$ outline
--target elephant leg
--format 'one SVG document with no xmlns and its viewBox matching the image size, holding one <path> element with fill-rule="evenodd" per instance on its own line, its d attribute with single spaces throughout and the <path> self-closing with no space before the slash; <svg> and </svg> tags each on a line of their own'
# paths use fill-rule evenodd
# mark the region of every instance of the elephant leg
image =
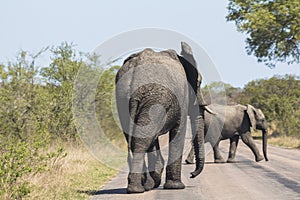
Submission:
<svg viewBox="0 0 300 200">
<path fill-rule="evenodd" d="M 239 135 L 234 135 L 234 136 L 230 138 L 230 144 L 229 153 L 227 161 L 229 163 L 233 163 L 237 162 L 235 160 L 236 151 L 238 144 L 239 139 Z"/>
<path fill-rule="evenodd" d="M 142 182 L 142 186 L 143 186 L 145 191 L 149 191 L 149 190 L 153 189 L 155 184 L 153 179 L 149 172 L 149 170 L 146 164 L 145 160 L 144 159 L 143 170 Z"/>
<path fill-rule="evenodd" d="M 153 188 L 158 188 L 161 182 L 161 178 L 164 167 L 164 160 L 161 153 L 160 148 L 159 141 L 157 138 L 152 146 L 151 150 L 149 150 L 148 155 L 148 162 L 150 174 L 154 182 L 154 184 Z"/>
<path fill-rule="evenodd" d="M 217 163 L 225 163 L 225 161 L 222 156 L 220 152 L 219 147 L 220 140 L 218 140 L 214 146 L 213 148 L 214 154 L 214 162 Z"/>
<path fill-rule="evenodd" d="M 144 175 L 143 170 L 147 171 L 146 167 L 145 166 L 145 156 L 146 152 L 151 144 L 151 140 L 147 138 L 144 138 L 132 137 L 131 145 L 132 157 L 130 165 L 130 171 L 128 176 L 128 180 L 127 193 L 143 193 L 145 190 L 143 183 Z"/>
<path fill-rule="evenodd" d="M 194 154 L 195 156 L 193 145 L 190 146 L 192 146 L 190 151 L 185 161 L 187 165 L 188 164 L 193 164 L 194 162 Z"/>
<path fill-rule="evenodd" d="M 255 156 L 256 163 L 257 162 L 258 162 L 262 160 L 263 160 L 263 158 L 260 154 L 258 149 L 255 144 L 250 132 L 246 132 L 246 133 L 241 134 L 242 141 L 249 147 Z"/>
<path fill-rule="evenodd" d="M 180 129 L 178 124 L 176 127 L 169 131 L 169 151 L 168 164 L 166 168 L 166 181 L 164 185 L 164 189 L 184 189 L 185 187 L 181 180 L 181 172 L 182 156 L 184 143 L 185 135 L 185 127 Z"/>
</svg>

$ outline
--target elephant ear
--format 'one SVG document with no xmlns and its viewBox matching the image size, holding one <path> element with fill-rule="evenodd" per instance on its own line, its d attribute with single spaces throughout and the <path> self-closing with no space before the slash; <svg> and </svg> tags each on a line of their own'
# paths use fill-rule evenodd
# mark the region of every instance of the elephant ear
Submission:
<svg viewBox="0 0 300 200">
<path fill-rule="evenodd" d="M 133 58 L 138 56 L 140 53 L 136 53 L 132 54 L 124 60 L 123 65 L 127 62 Z"/>
<path fill-rule="evenodd" d="M 265 116 L 262 111 L 261 109 L 256 109 L 257 113 L 256 111 L 257 117 L 257 119 L 260 120 L 265 120 Z"/>
<path fill-rule="evenodd" d="M 181 42 L 181 56 L 178 56 L 185 70 L 188 81 L 190 85 L 193 89 L 197 97 L 193 102 L 191 102 L 194 106 L 197 105 L 206 105 L 206 103 L 201 92 L 200 87 L 202 81 L 202 77 L 198 70 L 197 69 L 197 64 L 195 59 L 193 55 L 192 48 L 185 42 Z M 198 98 L 198 102 L 197 100 Z"/>
<path fill-rule="evenodd" d="M 192 49 L 186 42 L 181 42 L 181 55 L 192 65 L 196 68 L 197 68 L 197 64 L 195 59 L 194 58 L 193 54 Z"/>
<path fill-rule="evenodd" d="M 247 107 L 247 111 L 246 111 L 249 117 L 251 125 L 254 130 L 256 130 L 256 119 L 255 114 L 256 116 L 256 110 L 252 105 L 248 104 Z"/>
</svg>

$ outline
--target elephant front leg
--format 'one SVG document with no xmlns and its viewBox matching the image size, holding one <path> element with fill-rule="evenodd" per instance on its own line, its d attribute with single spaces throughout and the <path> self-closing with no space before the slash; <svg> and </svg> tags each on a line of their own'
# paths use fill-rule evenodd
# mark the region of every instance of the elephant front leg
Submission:
<svg viewBox="0 0 300 200">
<path fill-rule="evenodd" d="M 255 144 L 250 132 L 245 133 L 241 134 L 242 141 L 249 147 L 255 156 L 256 163 L 257 162 L 258 162 L 264 159 L 260 154 L 258 149 Z"/>
<path fill-rule="evenodd" d="M 234 136 L 230 138 L 230 144 L 229 153 L 227 161 L 229 163 L 235 163 L 236 161 L 235 159 L 236 151 L 238 144 L 239 139 L 239 135 L 234 135 Z"/>
<path fill-rule="evenodd" d="M 168 164 L 166 168 L 166 182 L 164 185 L 164 189 L 184 189 L 185 187 L 181 180 L 181 170 L 182 158 L 183 148 L 184 144 L 185 130 L 180 130 L 179 132 L 179 128 L 175 128 L 169 132 L 169 151 Z"/>
<path fill-rule="evenodd" d="M 214 155 L 214 162 L 217 163 L 225 163 L 225 161 L 222 156 L 219 149 L 219 144 L 220 140 L 219 139 L 213 147 Z"/>
</svg>

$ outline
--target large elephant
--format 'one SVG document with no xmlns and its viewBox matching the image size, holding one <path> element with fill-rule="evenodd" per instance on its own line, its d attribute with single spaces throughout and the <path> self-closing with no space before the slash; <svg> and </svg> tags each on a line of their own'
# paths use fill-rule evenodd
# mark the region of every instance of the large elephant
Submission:
<svg viewBox="0 0 300 200">
<path fill-rule="evenodd" d="M 262 131 L 263 152 L 265 160 L 268 161 L 267 154 L 267 123 L 264 115 L 262 111 L 253 107 L 252 105 L 242 106 L 244 105 L 235 105 L 227 106 L 215 104 L 212 104 L 208 106 L 217 115 L 212 115 L 205 113 L 205 136 L 205 142 L 210 142 L 213 147 L 214 155 L 214 163 L 224 163 L 225 161 L 222 157 L 219 148 L 219 144 L 220 140 L 230 139 L 230 143 L 229 154 L 227 162 L 231 163 L 236 162 L 235 159 L 237 144 L 238 146 L 239 137 L 241 137 L 242 141 L 251 149 L 255 156 L 255 160 L 258 162 L 264 159 L 260 154 L 258 148 L 257 148 L 251 135 L 251 127 Z M 185 160 L 187 164 L 193 163 L 194 154 L 192 148 L 189 154 Z M 207 131 L 208 127 L 210 128 L 209 135 L 208 135 Z"/>
<path fill-rule="evenodd" d="M 123 131 L 128 144 L 128 160 L 129 168 L 127 193 L 140 193 L 159 186 L 161 182 L 161 177 L 164 166 L 164 161 L 160 151 L 160 147 L 158 137 L 163 134 L 169 132 L 169 150 L 168 163 L 166 169 L 166 181 L 164 185 L 164 189 L 183 189 L 185 187 L 181 180 L 181 166 L 187 115 L 190 115 L 193 135 L 196 161 L 196 168 L 191 177 L 195 177 L 201 173 L 204 163 L 204 114 L 205 104 L 201 93 L 200 86 L 202 80 L 201 76 L 196 67 L 196 63 L 189 45 L 182 41 L 181 45 L 182 49 L 181 56 L 177 54 L 174 50 L 168 50 L 156 52 L 148 48 L 138 53 L 131 55 L 126 59 L 116 75 L 116 96 L 118 112 Z M 145 158 L 146 153 L 149 161 L 146 166 Z"/>
</svg>

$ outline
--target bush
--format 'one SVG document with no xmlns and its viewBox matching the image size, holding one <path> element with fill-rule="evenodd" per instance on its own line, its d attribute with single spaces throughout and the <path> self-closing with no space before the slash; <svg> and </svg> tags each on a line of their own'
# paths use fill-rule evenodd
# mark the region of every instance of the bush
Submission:
<svg viewBox="0 0 300 200">
<path fill-rule="evenodd" d="M 242 95 L 242 104 L 251 104 L 256 107 L 262 109 L 267 119 L 270 123 L 274 123 L 276 130 L 272 130 L 278 132 L 282 135 L 297 137 L 300 137 L 300 77 L 290 75 L 284 76 L 275 76 L 269 79 L 263 79 L 252 81 L 245 85 Z"/>
<path fill-rule="evenodd" d="M 72 44 L 62 43 L 60 46 L 43 49 L 34 56 L 25 51 L 20 52 L 14 61 L 9 62 L 6 64 L 0 64 L 0 165 L 0 198 L 11 199 L 19 199 L 27 195 L 30 191 L 31 187 L 27 177 L 33 174 L 42 172 L 54 166 L 57 161 L 66 155 L 63 148 L 59 148 L 52 150 L 50 143 L 58 140 L 66 142 L 77 142 L 78 137 L 72 110 L 74 82 L 79 69 L 84 66 L 88 69 L 94 69 L 90 64 L 82 60 L 94 62 L 96 58 L 92 58 L 75 50 Z M 114 79 L 117 67 L 114 67 L 103 74 L 102 79 L 99 83 L 95 102 L 97 109 L 97 116 L 108 137 L 120 144 L 124 139 L 121 135 L 117 125 L 115 124 L 111 110 L 111 99 L 114 87 Z M 45 51 L 50 52 L 50 65 L 42 67 L 35 64 L 39 56 Z"/>
</svg>

